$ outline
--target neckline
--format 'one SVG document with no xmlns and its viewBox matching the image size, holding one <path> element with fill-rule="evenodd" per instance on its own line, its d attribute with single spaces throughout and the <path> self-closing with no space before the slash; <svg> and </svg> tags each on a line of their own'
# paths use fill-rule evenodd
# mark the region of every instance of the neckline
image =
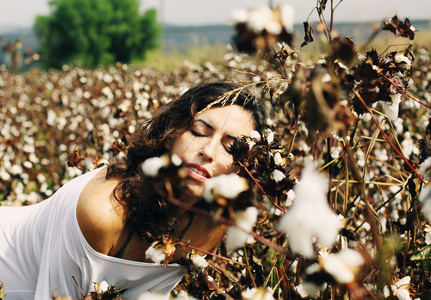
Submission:
<svg viewBox="0 0 431 300">
<path fill-rule="evenodd" d="M 163 264 L 159 264 L 152 262 L 145 262 L 125 259 L 123 258 L 119 258 L 101 253 L 96 251 L 88 242 L 84 236 L 79 226 L 77 218 L 77 206 L 78 200 L 84 188 L 94 176 L 106 166 L 100 168 L 81 175 L 74 179 L 80 178 L 82 179 L 87 176 L 94 172 L 90 178 L 88 179 L 84 185 L 80 185 L 80 189 L 78 193 L 77 198 L 74 205 L 73 212 L 74 210 L 73 225 L 74 229 L 76 230 L 80 241 L 85 249 L 91 254 L 96 257 L 110 262 L 138 266 L 149 266 L 153 267 L 158 266 L 163 266 Z M 168 263 L 165 267 L 183 267 L 178 263 Z"/>
</svg>

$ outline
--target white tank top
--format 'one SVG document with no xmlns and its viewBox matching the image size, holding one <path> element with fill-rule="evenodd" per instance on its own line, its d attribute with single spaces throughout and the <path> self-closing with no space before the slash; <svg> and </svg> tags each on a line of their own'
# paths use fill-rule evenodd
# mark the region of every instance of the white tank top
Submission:
<svg viewBox="0 0 431 300">
<path fill-rule="evenodd" d="M 122 294 L 122 298 L 135 299 L 141 294 L 148 291 L 165 293 L 167 298 L 169 293 L 178 283 L 184 273 L 184 268 L 178 264 L 169 264 L 165 268 L 160 264 L 132 261 L 108 256 L 97 252 L 88 243 L 80 230 L 76 215 L 76 207 L 79 196 L 83 188 L 100 169 L 97 169 L 78 177 L 67 183 L 48 199 L 38 204 L 22 207 L 0 207 L 0 280 L 4 285 L 4 291 L 8 300 L 21 299 L 51 299 L 54 291 L 56 296 L 70 296 L 75 299 L 83 298 L 72 276 L 74 277 L 85 294 L 94 290 L 94 282 L 100 283 L 104 280 L 109 284 L 120 290 L 127 290 Z"/>
</svg>

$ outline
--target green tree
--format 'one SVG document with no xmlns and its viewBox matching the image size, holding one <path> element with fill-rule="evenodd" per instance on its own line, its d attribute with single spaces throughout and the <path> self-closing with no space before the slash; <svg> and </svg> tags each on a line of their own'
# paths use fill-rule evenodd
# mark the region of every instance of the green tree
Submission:
<svg viewBox="0 0 431 300">
<path fill-rule="evenodd" d="M 136 59 L 144 59 L 147 51 L 157 46 L 157 39 L 160 35 L 161 27 L 156 23 L 156 10 L 148 10 L 143 15 L 139 15 L 139 0 L 54 0 L 49 3 L 53 10 L 50 16 L 40 16 L 36 18 L 34 26 L 35 32 L 39 39 L 41 45 L 39 50 L 42 55 L 43 62 L 49 67 L 60 67 L 64 64 L 71 63 L 76 63 L 88 68 L 120 62 L 126 63 Z"/>
</svg>

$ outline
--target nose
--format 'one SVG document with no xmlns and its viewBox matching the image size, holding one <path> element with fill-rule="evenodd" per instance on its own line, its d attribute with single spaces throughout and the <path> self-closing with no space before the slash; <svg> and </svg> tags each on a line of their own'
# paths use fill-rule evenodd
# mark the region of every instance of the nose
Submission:
<svg viewBox="0 0 431 300">
<path fill-rule="evenodd" d="M 204 145 L 203 146 L 200 152 L 200 154 L 204 159 L 210 161 L 208 162 L 212 162 L 213 161 L 215 157 L 216 147 L 216 141 L 213 139 Z"/>
</svg>

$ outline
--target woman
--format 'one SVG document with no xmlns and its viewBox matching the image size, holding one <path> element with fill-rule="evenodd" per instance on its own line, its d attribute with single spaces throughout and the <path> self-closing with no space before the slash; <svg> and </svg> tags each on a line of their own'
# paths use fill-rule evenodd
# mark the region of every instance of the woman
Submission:
<svg viewBox="0 0 431 300">
<path fill-rule="evenodd" d="M 194 205 L 201 201 L 205 181 L 210 177 L 236 172 L 229 146 L 238 138 L 249 135 L 252 130 L 262 130 L 265 125 L 266 117 L 264 110 L 255 97 L 242 87 L 227 83 L 211 83 L 199 85 L 189 90 L 178 99 L 162 107 L 132 140 L 126 160 L 87 173 L 67 183 L 50 198 L 36 205 L 18 208 L 0 207 L 0 279 L 3 283 L 8 299 L 48 299 L 54 292 L 58 296 L 82 297 L 79 289 L 87 293 L 93 289 L 93 283 L 105 281 L 123 291 L 122 298 L 133 299 L 148 291 L 168 294 L 181 279 L 184 269 L 179 262 L 190 248 L 178 246 L 172 261 L 164 267 L 146 258 L 145 252 L 153 242 L 168 236 L 174 241 L 187 240 L 194 247 L 208 251 L 214 248 L 225 234 L 226 226 L 212 221 L 206 217 L 192 214 L 174 205 L 159 194 L 146 192 L 150 181 L 143 174 L 141 166 L 145 160 L 168 152 L 179 157 L 185 166 L 188 174 L 185 187 L 175 196 L 187 205 Z"/>
</svg>

